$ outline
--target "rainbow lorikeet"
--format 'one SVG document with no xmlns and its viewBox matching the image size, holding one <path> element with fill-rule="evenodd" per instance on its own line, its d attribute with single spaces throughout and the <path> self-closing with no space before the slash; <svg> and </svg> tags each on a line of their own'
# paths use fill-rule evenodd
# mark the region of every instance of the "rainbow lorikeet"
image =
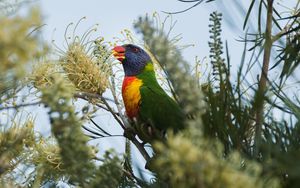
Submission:
<svg viewBox="0 0 300 188">
<path fill-rule="evenodd" d="M 184 114 L 178 104 L 170 97 L 166 93 L 162 88 L 157 81 L 154 70 L 153 63 L 149 55 L 144 50 L 137 46 L 132 44 L 125 44 L 127 45 L 117 46 L 113 48 L 113 55 L 122 63 L 125 75 L 122 87 L 122 95 L 127 115 L 131 120 L 135 120 L 138 122 L 135 127 L 138 135 L 142 140 L 148 142 L 154 138 L 160 137 L 164 131 L 170 128 L 177 131 L 183 127 Z"/>
</svg>

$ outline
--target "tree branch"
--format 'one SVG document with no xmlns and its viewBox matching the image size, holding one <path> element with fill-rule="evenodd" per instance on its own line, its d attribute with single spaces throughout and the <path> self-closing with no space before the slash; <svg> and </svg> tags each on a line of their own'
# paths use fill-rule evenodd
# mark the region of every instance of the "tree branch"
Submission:
<svg viewBox="0 0 300 188">
<path fill-rule="evenodd" d="M 140 152 L 146 161 L 147 162 L 149 162 L 151 158 L 143 146 L 143 144 L 142 144 L 134 137 L 127 137 L 137 148 Z"/>
<path fill-rule="evenodd" d="M 118 109 L 119 113 L 116 113 L 111 107 L 108 103 L 107 100 L 109 100 L 113 102 L 118 106 L 115 101 L 116 100 L 117 100 L 115 91 L 116 90 L 112 89 L 114 100 L 108 99 L 98 94 L 95 94 L 82 92 L 74 94 L 75 99 L 76 98 L 80 98 L 85 100 L 89 100 L 91 98 L 100 99 L 103 103 L 107 109 L 113 116 L 114 118 L 119 124 L 124 131 L 125 132 L 129 130 L 130 128 L 129 122 L 127 121 L 125 117 L 121 116 L 121 111 L 120 106 Z M 150 160 L 150 156 L 149 155 L 143 146 L 134 136 L 135 135 L 130 136 L 126 135 L 124 136 L 129 139 L 137 148 L 147 162 Z M 120 118 L 118 116 L 119 114 Z"/>
<path fill-rule="evenodd" d="M 3 110 L 12 109 L 16 109 L 24 107 L 32 106 L 41 104 L 41 102 L 39 101 L 37 102 L 31 103 L 19 104 L 21 105 L 8 106 L 0 107 L 0 111 Z"/>
<path fill-rule="evenodd" d="M 106 107 L 107 108 L 110 113 L 111 111 L 111 113 L 115 119 L 123 129 L 125 129 L 125 125 L 123 123 L 116 114 L 112 108 L 108 103 L 107 100 L 111 100 L 106 98 L 101 95 L 97 94 L 88 93 L 80 92 L 82 93 L 78 93 L 74 94 L 74 97 L 79 98 L 83 98 L 81 99 L 88 100 L 90 98 L 100 99 Z M 113 100 L 112 102 L 114 102 Z"/>
<path fill-rule="evenodd" d="M 102 99 L 106 101 L 114 102 L 113 100 L 108 98 L 104 97 L 101 95 L 95 93 L 79 92 L 77 93 L 75 93 L 74 96 L 76 98 L 80 98 L 86 100 L 91 98 L 98 99 L 102 100 Z"/>
<path fill-rule="evenodd" d="M 287 34 L 290 29 L 292 25 L 286 25 L 283 29 L 272 38 L 272 43 L 274 43 L 275 42 L 283 36 Z"/>
<path fill-rule="evenodd" d="M 272 28 L 273 8 L 273 4 L 274 0 L 268 0 L 267 15 L 267 19 L 265 33 L 265 41 L 264 50 L 263 63 L 261 72 L 261 76 L 258 85 L 258 91 L 257 91 L 255 100 L 256 114 L 255 136 L 254 145 L 254 155 L 258 155 L 262 134 L 261 136 L 262 129 L 264 110 L 264 101 L 267 84 L 270 59 L 272 46 Z"/>
<path fill-rule="evenodd" d="M 122 169 L 123 172 L 125 176 L 126 176 L 133 181 L 137 181 L 135 182 L 139 185 L 147 185 L 145 182 L 137 177 L 131 172 L 124 169 Z"/>
</svg>

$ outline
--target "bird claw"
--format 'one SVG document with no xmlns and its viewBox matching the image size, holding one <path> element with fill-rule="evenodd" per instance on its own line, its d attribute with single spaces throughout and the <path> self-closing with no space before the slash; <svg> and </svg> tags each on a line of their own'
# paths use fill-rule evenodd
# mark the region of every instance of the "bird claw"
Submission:
<svg viewBox="0 0 300 188">
<path fill-rule="evenodd" d="M 145 144 L 149 143 L 145 141 L 142 142 L 141 143 L 141 144 L 144 148 Z"/>
<path fill-rule="evenodd" d="M 133 128 L 130 127 L 125 129 L 123 134 L 124 136 L 125 137 L 129 139 L 134 138 L 136 134 Z"/>
<path fill-rule="evenodd" d="M 145 169 L 147 169 L 151 171 L 154 170 L 152 168 L 153 160 L 155 159 L 151 158 L 149 158 L 151 159 L 147 161 L 145 165 Z"/>
</svg>

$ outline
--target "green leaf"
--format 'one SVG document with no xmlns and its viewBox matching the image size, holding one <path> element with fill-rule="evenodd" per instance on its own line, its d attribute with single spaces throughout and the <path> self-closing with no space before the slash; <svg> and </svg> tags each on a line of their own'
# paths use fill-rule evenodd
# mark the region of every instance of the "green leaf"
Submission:
<svg viewBox="0 0 300 188">
<path fill-rule="evenodd" d="M 244 30 L 246 26 L 251 12 L 253 8 L 254 4 L 256 0 L 252 0 L 252 1 L 249 7 L 244 21 L 243 28 Z"/>
</svg>

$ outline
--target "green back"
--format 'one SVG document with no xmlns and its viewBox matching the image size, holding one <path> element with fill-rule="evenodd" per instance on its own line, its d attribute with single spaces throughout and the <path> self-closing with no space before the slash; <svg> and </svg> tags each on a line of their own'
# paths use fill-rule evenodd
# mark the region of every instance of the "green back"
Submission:
<svg viewBox="0 0 300 188">
<path fill-rule="evenodd" d="M 153 68 L 151 68 L 152 64 L 150 66 L 146 66 L 145 70 L 140 74 L 137 77 L 143 81 L 143 85 L 140 87 L 141 97 L 141 102 L 139 110 L 139 117 L 143 122 L 147 122 L 151 124 L 156 128 L 160 130 L 165 130 L 170 128 L 176 131 L 183 128 L 183 124 L 184 116 L 181 109 L 175 101 L 170 97 L 166 93 L 157 82 Z"/>
</svg>

